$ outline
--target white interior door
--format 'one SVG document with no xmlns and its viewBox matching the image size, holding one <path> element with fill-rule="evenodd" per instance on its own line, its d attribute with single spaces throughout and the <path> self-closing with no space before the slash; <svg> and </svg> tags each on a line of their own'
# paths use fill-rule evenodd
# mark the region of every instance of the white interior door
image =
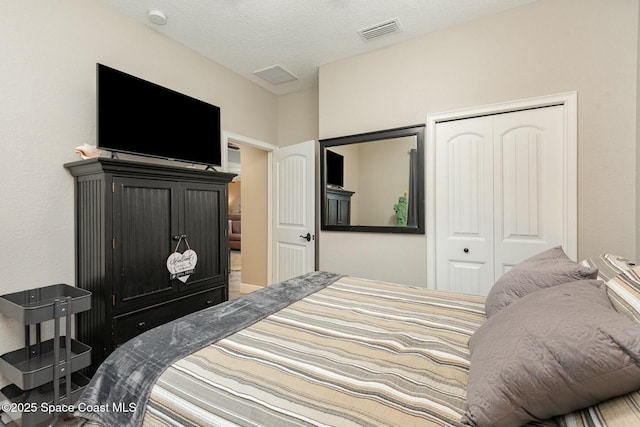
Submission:
<svg viewBox="0 0 640 427">
<path fill-rule="evenodd" d="M 277 149 L 273 153 L 273 249 L 272 253 L 274 269 L 274 281 L 279 282 L 314 270 L 315 264 L 315 140 Z"/>
<path fill-rule="evenodd" d="M 567 217 L 565 187 L 565 148 L 564 115 L 562 106 L 555 106 L 438 123 L 435 137 L 436 173 L 436 287 L 443 290 L 482 295 L 486 295 L 497 278 L 517 263 L 545 249 L 565 243 Z"/>
</svg>

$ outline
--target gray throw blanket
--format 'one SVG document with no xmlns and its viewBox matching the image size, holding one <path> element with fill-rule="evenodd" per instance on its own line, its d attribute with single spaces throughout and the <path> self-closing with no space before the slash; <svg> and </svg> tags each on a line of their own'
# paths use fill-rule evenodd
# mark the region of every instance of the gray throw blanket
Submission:
<svg viewBox="0 0 640 427">
<path fill-rule="evenodd" d="M 183 357 L 232 334 L 329 285 L 342 276 L 334 273 L 312 272 L 265 288 L 234 300 L 196 312 L 146 332 L 130 340 L 116 350 L 102 363 L 76 404 L 76 416 L 100 422 L 106 426 L 137 426 L 142 422 L 148 397 L 155 382 L 168 366 Z M 117 408 L 136 408 L 131 413 Z"/>
</svg>

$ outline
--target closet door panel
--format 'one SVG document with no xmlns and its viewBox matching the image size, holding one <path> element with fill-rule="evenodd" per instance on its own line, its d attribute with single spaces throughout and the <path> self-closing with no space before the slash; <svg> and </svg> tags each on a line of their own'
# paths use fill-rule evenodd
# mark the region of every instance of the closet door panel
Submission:
<svg viewBox="0 0 640 427">
<path fill-rule="evenodd" d="M 437 281 L 438 289 L 465 293 L 482 293 L 493 284 L 493 182 L 493 170 L 492 131 L 490 122 L 483 117 L 438 124 L 436 143 L 436 189 L 437 193 L 436 210 L 436 239 L 440 243 L 437 256 Z"/>
<path fill-rule="evenodd" d="M 502 231 L 503 239 L 531 238 L 535 239 L 540 237 L 540 168 L 541 133 L 538 129 L 526 127 L 510 131 L 501 138 L 500 153 L 502 157 L 502 174 L 503 190 L 502 194 L 503 202 L 501 207 L 503 216 Z"/>
<path fill-rule="evenodd" d="M 522 111 L 494 116 L 495 154 L 495 241 L 496 279 L 514 265 L 529 257 L 550 247 L 563 244 L 563 220 L 565 216 L 563 186 L 563 167 L 564 163 L 562 121 L 563 113 L 561 107 L 547 107 L 538 109 Z"/>
</svg>

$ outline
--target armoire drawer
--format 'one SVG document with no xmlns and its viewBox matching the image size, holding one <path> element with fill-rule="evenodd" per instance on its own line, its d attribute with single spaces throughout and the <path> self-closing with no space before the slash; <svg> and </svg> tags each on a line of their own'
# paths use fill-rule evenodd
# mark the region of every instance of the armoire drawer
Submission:
<svg viewBox="0 0 640 427">
<path fill-rule="evenodd" d="M 128 314 L 116 317 L 113 320 L 114 347 L 117 347 L 132 338 L 148 330 L 188 314 L 220 303 L 226 300 L 226 287 L 220 287 L 214 289 L 176 299 Z"/>
</svg>

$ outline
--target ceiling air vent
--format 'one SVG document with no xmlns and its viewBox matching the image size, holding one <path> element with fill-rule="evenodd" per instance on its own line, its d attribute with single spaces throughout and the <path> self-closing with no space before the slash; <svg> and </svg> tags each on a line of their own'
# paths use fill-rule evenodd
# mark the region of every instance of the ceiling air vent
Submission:
<svg viewBox="0 0 640 427">
<path fill-rule="evenodd" d="M 299 78 L 290 72 L 279 65 L 275 65 L 254 72 L 254 74 L 272 84 L 277 85 L 293 81 Z"/>
<path fill-rule="evenodd" d="M 358 32 L 362 38 L 366 41 L 381 37 L 388 34 L 394 33 L 400 31 L 400 26 L 399 22 L 397 18 L 396 18 L 359 30 Z"/>
</svg>

